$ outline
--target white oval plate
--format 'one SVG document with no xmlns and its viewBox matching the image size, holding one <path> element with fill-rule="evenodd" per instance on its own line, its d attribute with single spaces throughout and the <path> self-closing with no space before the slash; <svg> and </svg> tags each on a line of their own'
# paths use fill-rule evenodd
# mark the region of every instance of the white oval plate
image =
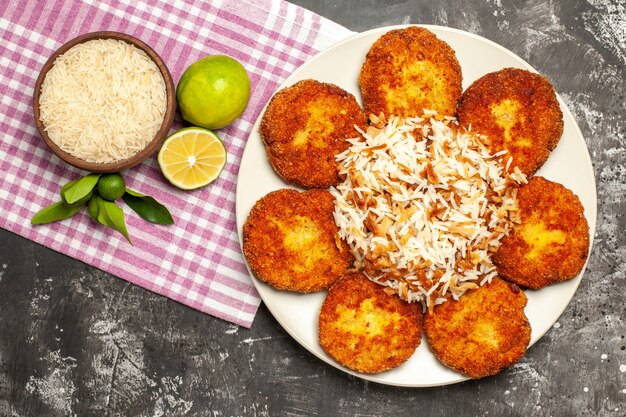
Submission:
<svg viewBox="0 0 626 417">
<path fill-rule="evenodd" d="M 305 295 L 275 290 L 259 280 L 251 273 L 254 284 L 271 313 L 287 332 L 305 348 L 324 361 L 346 372 L 370 381 L 399 386 L 421 387 L 445 385 L 464 381 L 466 377 L 441 365 L 430 352 L 425 339 L 412 357 L 404 364 L 392 370 L 374 375 L 359 374 L 341 366 L 326 354 L 318 343 L 318 313 L 326 292 Z M 590 157 L 581 133 L 572 115 L 559 97 L 564 119 L 564 131 L 560 142 L 538 174 L 566 186 L 578 195 L 585 209 L 585 215 L 589 223 L 592 243 L 596 221 L 596 186 Z M 379 28 L 352 36 L 319 53 L 293 73 L 283 84 L 281 89 L 303 79 L 310 78 L 340 86 L 360 99 L 357 77 L 367 52 L 375 40 L 387 31 L 407 26 L 392 26 Z M 436 26 L 423 26 L 434 32 L 438 38 L 447 42 L 455 51 L 462 68 L 464 89 L 481 75 L 508 67 L 516 67 L 535 71 L 530 65 L 510 51 L 482 37 L 459 30 Z M 288 187 L 274 172 L 268 160 L 259 132 L 261 114 L 250 135 L 243 155 L 239 171 L 236 200 L 236 218 L 241 242 L 242 227 L 253 204 L 270 191 Z M 536 291 L 526 291 L 529 300 L 525 312 L 532 326 L 531 345 L 537 341 L 557 320 L 574 294 L 582 277 L 582 273 L 574 279 Z"/>
</svg>

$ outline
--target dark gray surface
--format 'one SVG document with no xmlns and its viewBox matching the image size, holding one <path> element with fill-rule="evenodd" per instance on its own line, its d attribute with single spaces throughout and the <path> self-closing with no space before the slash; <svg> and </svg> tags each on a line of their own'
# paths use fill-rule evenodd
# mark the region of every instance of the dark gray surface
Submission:
<svg viewBox="0 0 626 417">
<path fill-rule="evenodd" d="M 2 230 L 0 240 L 0 415 L 28 416 L 32 415 L 251 416 L 293 416 L 474 415 L 507 416 L 551 415 L 560 416 L 622 416 L 626 414 L 624 300 L 626 266 L 626 150 L 625 127 L 626 4 L 623 0 L 555 1 L 458 0 L 440 1 L 298 1 L 296 2 L 355 31 L 391 24 L 417 23 L 445 25 L 473 32 L 491 39 L 518 54 L 552 81 L 579 123 L 592 156 L 598 189 L 598 222 L 595 245 L 582 283 L 557 325 L 532 347 L 521 363 L 493 378 L 433 389 L 404 389 L 368 383 L 347 375 L 319 361 L 290 338 L 262 306 L 251 330 L 246 330 L 170 301 Z"/>
</svg>

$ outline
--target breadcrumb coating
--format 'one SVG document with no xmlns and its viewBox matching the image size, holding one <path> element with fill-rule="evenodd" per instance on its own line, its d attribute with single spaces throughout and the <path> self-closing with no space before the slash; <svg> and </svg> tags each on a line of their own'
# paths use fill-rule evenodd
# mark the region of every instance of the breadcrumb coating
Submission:
<svg viewBox="0 0 626 417">
<path fill-rule="evenodd" d="M 333 219 L 334 199 L 327 190 L 311 190 L 304 192 L 288 189 L 282 189 L 267 194 L 254 205 L 243 227 L 243 252 L 249 266 L 258 278 L 278 289 L 307 293 L 326 289 L 341 276 L 352 263 L 353 258 L 346 244 L 339 239 L 337 228 Z"/>
<path fill-rule="evenodd" d="M 570 279 L 578 275 L 584 266 L 589 250 L 589 227 L 584 214 L 584 209 L 578 197 L 571 191 L 562 185 L 538 176 L 532 178 L 527 184 L 519 189 L 518 197 L 521 219 L 521 223 L 515 226 L 510 234 L 502 239 L 501 248 L 493 255 L 493 261 L 502 277 L 521 286 L 536 289 L 542 288 L 550 284 Z"/>
<path fill-rule="evenodd" d="M 271 100 L 262 118 L 260 133 L 266 147 L 268 158 L 276 173 L 287 182 L 306 188 L 327 188 L 337 184 L 340 180 L 335 156 L 348 148 L 347 139 L 357 136 L 356 125 L 363 129 L 367 123 L 365 114 L 353 95 L 335 85 L 308 79 L 278 91 Z"/>
<path fill-rule="evenodd" d="M 506 68 L 499 71 L 487 74 L 477 80 L 464 92 L 459 106 L 458 117 L 460 125 L 486 136 L 486 144 L 494 154 L 505 149 L 513 159 L 509 171 L 518 166 L 523 173 L 530 177 L 543 165 L 560 140 L 563 130 L 563 118 L 554 89 L 548 80 L 541 75 L 517 68 Z"/>
<path fill-rule="evenodd" d="M 441 115 L 454 116 L 462 93 L 462 71 L 453 49 L 445 42 L 440 40 L 429 30 L 414 25 L 408 28 L 389 31 L 379 38 L 371 47 L 359 74 L 359 83 L 366 113 L 377 115 L 382 113 L 386 116 L 414 117 L 424 114 L 424 110 L 433 110 Z"/>
<path fill-rule="evenodd" d="M 321 308 L 319 320 L 319 341 L 324 350 L 342 365 L 359 372 L 368 373 L 378 373 L 397 367 L 409 358 L 421 342 L 422 328 L 422 314 L 420 304 L 408 304 L 394 295 L 388 295 L 381 286 L 372 282 L 359 272 L 348 274 L 330 288 Z"/>
<path fill-rule="evenodd" d="M 525 294 L 514 284 L 509 283 L 495 276 L 491 282 L 465 293 L 458 301 L 450 300 L 435 307 L 433 312 L 426 315 L 424 321 L 424 329 L 430 350 L 444 365 L 471 378 L 476 379 L 496 374 L 503 369 L 512 365 L 522 358 L 530 341 L 531 330 L 529 322 L 524 313 L 524 308 L 527 302 Z"/>
</svg>

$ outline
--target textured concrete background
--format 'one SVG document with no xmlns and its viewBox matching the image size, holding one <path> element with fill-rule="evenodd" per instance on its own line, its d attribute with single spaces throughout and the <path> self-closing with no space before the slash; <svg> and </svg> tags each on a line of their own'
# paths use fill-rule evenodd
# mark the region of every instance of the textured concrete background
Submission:
<svg viewBox="0 0 626 417">
<path fill-rule="evenodd" d="M 551 1 L 464 0 L 412 1 L 337 1 L 297 0 L 302 5 L 356 31 L 392 24 L 419 23 L 445 25 L 480 34 L 517 53 L 551 80 L 572 111 L 584 135 L 593 160 L 598 189 L 598 223 L 596 241 L 585 276 L 575 296 L 556 325 L 529 352 L 521 362 L 502 374 L 488 379 L 433 389 L 404 389 L 372 384 L 346 375 L 314 358 L 283 331 L 263 306 L 251 330 L 245 330 L 180 305 L 2 230 L 0 235 L 0 416 L 132 415 L 141 416 L 345 416 L 421 415 L 558 416 L 622 416 L 626 414 L 626 345 L 624 324 L 626 259 L 626 143 L 625 134 L 626 44 L 626 4 L 625 0 Z"/>
</svg>

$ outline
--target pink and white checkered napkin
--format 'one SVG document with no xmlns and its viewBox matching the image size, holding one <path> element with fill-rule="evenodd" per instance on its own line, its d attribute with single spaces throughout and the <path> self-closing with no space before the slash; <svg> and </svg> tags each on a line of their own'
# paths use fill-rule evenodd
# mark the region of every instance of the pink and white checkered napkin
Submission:
<svg viewBox="0 0 626 417">
<path fill-rule="evenodd" d="M 212 315 L 248 327 L 252 324 L 260 299 L 249 277 L 240 251 L 235 218 L 235 189 L 239 164 L 250 131 L 261 110 L 283 80 L 314 53 L 351 34 L 348 30 L 309 11 L 281 0 L 220 1 L 198 0 L 133 0 L 31 1 L 5 3 L 0 13 L 0 226 L 6 229 L 113 274 L 140 286 Z M 80 34 L 101 30 L 121 31 L 145 41 L 162 56 L 176 83 L 186 67 L 201 57 L 212 54 L 227 54 L 241 61 L 251 77 L 252 93 L 246 112 L 235 123 L 219 132 L 227 145 L 229 161 L 219 179 L 209 187 L 193 192 L 178 191 L 164 181 L 154 157 L 124 174 L 130 188 L 155 197 L 169 208 L 176 222 L 174 226 L 159 226 L 145 222 L 125 207 L 127 226 L 133 241 L 132 247 L 118 232 L 94 224 L 84 212 L 70 219 L 49 225 L 31 226 L 30 219 L 41 208 L 57 200 L 61 184 L 85 174 L 61 162 L 45 145 L 36 130 L 32 109 L 33 88 L 40 69 L 48 58 L 61 44 Z M 174 129 L 182 126 L 176 121 Z"/>
</svg>

